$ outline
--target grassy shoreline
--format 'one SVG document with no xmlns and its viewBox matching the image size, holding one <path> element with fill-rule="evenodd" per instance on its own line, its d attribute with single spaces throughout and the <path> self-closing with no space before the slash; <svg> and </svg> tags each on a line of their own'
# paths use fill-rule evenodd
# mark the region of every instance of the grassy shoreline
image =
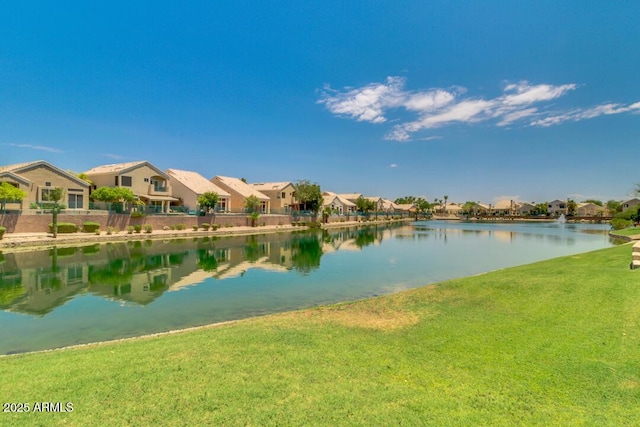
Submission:
<svg viewBox="0 0 640 427">
<path fill-rule="evenodd" d="M 273 424 L 346 425 L 633 425 L 640 402 L 640 290 L 638 273 L 628 269 L 630 245 L 621 246 L 492 272 L 378 298 L 239 321 L 223 326 L 148 338 L 0 358 L 4 402 L 73 402 L 73 413 L 29 413 L 0 415 L 2 425 L 106 425 L 151 425 L 268 425 Z"/>
</svg>

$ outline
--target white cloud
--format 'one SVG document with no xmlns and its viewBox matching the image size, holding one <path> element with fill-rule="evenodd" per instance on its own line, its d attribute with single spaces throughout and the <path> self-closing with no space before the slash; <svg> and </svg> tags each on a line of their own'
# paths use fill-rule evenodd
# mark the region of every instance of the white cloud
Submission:
<svg viewBox="0 0 640 427">
<path fill-rule="evenodd" d="M 102 156 L 115 160 L 120 160 L 125 159 L 125 157 L 120 155 L 108 153 L 102 153 Z"/>
<path fill-rule="evenodd" d="M 402 97 L 402 88 L 404 85 L 404 79 L 399 77 L 388 77 L 385 83 L 376 83 L 370 84 L 362 88 L 352 89 L 345 93 L 339 93 L 327 88 L 318 102 L 325 104 L 327 109 L 335 114 L 349 116 L 359 121 L 366 121 L 374 123 L 380 123 L 385 122 L 384 111 L 389 108 L 397 106 L 400 102 L 397 98 Z"/>
<path fill-rule="evenodd" d="M 481 122 L 491 122 L 496 126 L 502 127 L 519 123 L 524 125 L 546 127 L 560 124 L 566 121 L 576 121 L 589 119 L 604 115 L 619 114 L 627 112 L 640 112 L 640 101 L 629 105 L 609 103 L 589 108 L 572 110 L 561 112 L 550 112 L 543 104 L 557 99 L 578 88 L 578 84 L 572 83 L 559 85 L 543 84 L 533 85 L 526 81 L 506 84 L 502 95 L 489 99 L 465 96 L 467 89 L 456 85 L 450 89 L 432 88 L 420 91 L 408 91 L 404 88 L 406 81 L 403 77 L 388 77 L 384 83 L 372 83 L 359 88 L 346 88 L 342 92 L 326 87 L 318 103 L 324 104 L 331 113 L 377 124 L 389 121 L 387 115 L 393 110 L 403 109 L 407 112 L 417 114 L 416 120 L 402 120 L 385 134 L 385 139 L 399 141 L 412 141 L 414 133 L 427 129 L 439 128 L 457 123 L 470 124 Z"/>
<path fill-rule="evenodd" d="M 397 168 L 398 166 L 397 164 L 393 163 L 388 166 L 393 169 L 393 168 Z"/>
<path fill-rule="evenodd" d="M 26 148 L 36 150 L 49 152 L 54 153 L 62 153 L 63 151 L 59 149 L 51 147 L 39 145 L 25 144 L 6 143 L 8 144 L 3 144 L 6 145 L 21 148 Z"/>
</svg>

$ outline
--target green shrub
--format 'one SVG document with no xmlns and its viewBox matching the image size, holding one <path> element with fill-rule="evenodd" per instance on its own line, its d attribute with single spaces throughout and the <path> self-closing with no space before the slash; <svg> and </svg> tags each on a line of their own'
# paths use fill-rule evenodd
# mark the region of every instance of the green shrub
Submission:
<svg viewBox="0 0 640 427">
<path fill-rule="evenodd" d="M 107 235 L 116 234 L 120 231 L 114 227 L 109 226 L 108 228 L 107 226 Z"/>
<path fill-rule="evenodd" d="M 632 221 L 628 219 L 620 218 L 614 218 L 610 221 L 610 225 L 613 231 L 614 230 L 619 230 L 627 228 L 632 226 Z"/>
<path fill-rule="evenodd" d="M 145 224 L 144 230 L 145 228 L 145 233 L 151 233 L 153 229 L 152 225 L 148 224 L 146 226 Z"/>
<path fill-rule="evenodd" d="M 199 227 L 198 225 L 193 225 L 193 227 L 192 225 L 193 231 L 197 231 Z"/>
<path fill-rule="evenodd" d="M 100 226 L 100 224 L 96 222 L 84 222 L 83 224 L 83 228 L 84 232 L 91 233 L 96 231 L 99 230 Z"/>
<path fill-rule="evenodd" d="M 201 224 L 201 227 L 204 228 L 202 229 L 206 231 L 210 228 L 210 224 L 206 223 L 202 223 L 204 224 Z"/>
<path fill-rule="evenodd" d="M 141 233 L 142 227 L 141 225 L 135 225 L 133 226 L 135 233 Z"/>
<path fill-rule="evenodd" d="M 185 230 L 187 228 L 186 224 L 182 223 L 178 224 L 176 224 L 176 229 L 179 230 Z"/>
<path fill-rule="evenodd" d="M 6 228 L 4 227 L 0 227 L 0 240 L 2 239 L 4 234 L 5 234 L 6 230 Z"/>
<path fill-rule="evenodd" d="M 135 227 L 130 225 L 130 226 L 127 227 L 127 232 L 128 234 L 132 234 L 135 230 Z"/>
<path fill-rule="evenodd" d="M 144 216 L 144 213 L 140 211 L 135 211 L 131 212 L 131 217 L 134 218 L 139 218 Z"/>
<path fill-rule="evenodd" d="M 170 230 L 175 230 L 177 229 L 177 225 L 175 224 L 171 224 L 169 227 Z"/>
<path fill-rule="evenodd" d="M 76 224 L 72 223 L 59 222 L 58 225 L 58 233 L 75 233 L 79 230 Z M 53 223 L 49 223 L 49 230 L 52 234 L 53 232 Z"/>
</svg>

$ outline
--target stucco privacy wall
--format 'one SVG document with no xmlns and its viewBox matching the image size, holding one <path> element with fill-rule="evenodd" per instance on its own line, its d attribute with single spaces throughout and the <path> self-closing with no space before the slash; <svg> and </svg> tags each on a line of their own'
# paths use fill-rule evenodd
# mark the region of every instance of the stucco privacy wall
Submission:
<svg viewBox="0 0 640 427">
<path fill-rule="evenodd" d="M 150 225 L 155 229 L 161 229 L 165 226 L 169 227 L 178 224 L 184 224 L 189 228 L 196 224 L 211 223 L 213 218 L 213 223 L 222 226 L 244 226 L 251 225 L 245 214 L 220 214 L 204 216 L 158 216 L 152 215 L 139 218 L 134 218 L 126 214 L 72 214 L 60 213 L 58 222 L 68 222 L 73 223 L 81 227 L 84 222 L 98 222 L 104 232 L 109 225 L 119 230 L 124 230 L 130 225 Z M 0 225 L 6 228 L 8 233 L 49 232 L 48 224 L 52 221 L 51 213 L 35 214 L 25 214 L 7 213 L 0 215 Z M 257 225 L 287 225 L 291 224 L 291 218 L 286 215 L 261 215 L 257 221 Z"/>
</svg>

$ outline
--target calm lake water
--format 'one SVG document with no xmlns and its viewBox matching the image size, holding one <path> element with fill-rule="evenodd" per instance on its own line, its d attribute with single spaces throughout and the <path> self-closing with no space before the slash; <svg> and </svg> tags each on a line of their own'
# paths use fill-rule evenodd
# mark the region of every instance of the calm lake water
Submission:
<svg viewBox="0 0 640 427">
<path fill-rule="evenodd" d="M 427 221 L 384 227 L 348 228 L 317 232 L 284 233 L 246 236 L 115 243 L 38 251 L 0 254 L 0 354 L 16 353 L 140 335 L 392 293 L 449 279 L 611 246 L 615 243 L 607 236 L 608 226 L 595 224 L 518 223 L 498 224 Z"/>
</svg>

